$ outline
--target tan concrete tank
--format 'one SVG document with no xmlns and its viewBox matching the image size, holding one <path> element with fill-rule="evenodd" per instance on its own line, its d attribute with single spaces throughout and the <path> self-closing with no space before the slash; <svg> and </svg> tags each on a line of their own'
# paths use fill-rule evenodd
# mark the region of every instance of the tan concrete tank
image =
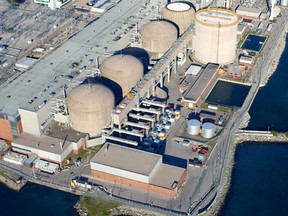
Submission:
<svg viewBox="0 0 288 216">
<path fill-rule="evenodd" d="M 194 14 L 195 12 L 193 8 L 187 3 L 183 2 L 173 2 L 168 4 L 163 8 L 162 13 L 163 18 L 171 21 L 177 25 L 179 29 L 179 35 L 182 35 L 192 23 L 194 18 Z"/>
<path fill-rule="evenodd" d="M 72 128 L 80 132 L 92 134 L 97 134 L 101 132 L 101 129 L 109 124 L 111 116 L 111 113 L 114 107 L 114 95 L 112 91 L 107 87 L 101 84 L 82 84 L 75 88 L 68 94 L 67 101 L 69 116 Z"/>
<path fill-rule="evenodd" d="M 160 20 L 154 20 L 142 26 L 140 32 L 142 36 L 142 48 L 146 50 L 148 52 L 152 59 L 159 59 L 171 46 L 173 42 L 177 40 L 178 31 L 176 27 L 172 24 L 166 21 Z"/>
<path fill-rule="evenodd" d="M 141 61 L 136 58 L 136 57 L 129 55 L 122 55 L 118 54 L 120 55 L 114 55 L 108 58 L 101 64 L 100 68 L 99 68 L 101 72 L 103 77 L 107 78 L 108 80 L 116 83 L 121 87 L 122 91 L 122 97 L 124 97 L 127 93 L 131 92 L 130 91 L 142 77 L 144 73 L 144 67 Z M 113 83 L 109 84 L 107 81 L 107 85 L 113 89 Z"/>
<path fill-rule="evenodd" d="M 209 62 L 213 63 L 226 64 L 231 63 L 235 60 L 236 56 L 237 36 L 237 29 L 239 18 L 237 14 L 230 10 L 217 8 L 211 8 L 209 9 L 204 9 L 200 10 L 195 13 L 195 51 L 194 56 L 196 60 L 200 62 L 205 64 Z"/>
</svg>

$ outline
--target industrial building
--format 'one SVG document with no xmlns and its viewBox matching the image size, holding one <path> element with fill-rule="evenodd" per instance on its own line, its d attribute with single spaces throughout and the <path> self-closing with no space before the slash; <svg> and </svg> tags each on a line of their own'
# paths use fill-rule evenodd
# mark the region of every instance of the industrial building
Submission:
<svg viewBox="0 0 288 216">
<path fill-rule="evenodd" d="M 163 163 L 161 155 L 156 154 L 109 143 L 106 143 L 102 149 L 94 156 L 90 163 L 92 177 L 102 181 L 106 181 L 118 185 L 131 187 L 144 190 L 166 196 L 171 197 L 175 196 L 185 180 L 187 171 L 186 169 L 169 165 Z"/>
<path fill-rule="evenodd" d="M 162 10 L 162 14 L 163 18 L 169 20 L 177 25 L 179 31 L 179 35 L 182 35 L 192 23 L 195 11 L 194 10 L 191 6 L 191 5 L 185 2 L 174 2 L 167 4 Z"/>
<path fill-rule="evenodd" d="M 30 69 L 24 73 L 18 74 L 7 81 L 0 86 L 0 138 L 11 141 L 23 132 L 39 136 L 45 132 L 45 130 L 54 119 L 66 124 L 68 119 L 67 115 L 60 114 L 65 111 L 66 102 L 55 97 L 61 92 L 65 91 L 66 87 L 71 83 L 74 87 L 82 83 L 77 77 L 80 71 L 84 74 L 90 59 L 94 59 L 98 56 L 103 54 L 107 48 L 111 47 L 115 42 L 110 34 L 114 29 L 121 27 L 124 22 L 128 20 L 131 14 L 126 12 L 132 8 L 137 11 L 142 5 L 142 1 L 136 0 L 131 5 L 121 1 L 117 5 L 117 9 L 113 8 L 108 13 L 104 13 L 101 18 L 87 26 L 82 30 L 68 39 L 51 52 L 43 57 Z M 123 15 L 118 13 L 119 9 L 123 11 Z M 57 106 L 59 108 L 57 112 L 53 108 Z M 121 49 L 128 45 L 123 43 Z M 123 30 L 119 30 L 118 33 L 123 33 Z M 59 109 L 64 107 L 64 110 Z"/>
<path fill-rule="evenodd" d="M 218 64 L 207 64 L 207 65 L 201 74 L 201 75 L 198 80 L 190 85 L 184 93 L 182 97 L 182 102 L 185 107 L 191 108 L 195 108 L 204 99 L 215 84 L 217 80 L 217 73 L 220 67 Z"/>
<path fill-rule="evenodd" d="M 74 153 L 78 153 L 81 149 L 85 148 L 85 138 L 80 138 L 77 142 L 73 142 L 68 140 L 56 138 L 49 136 L 44 135 L 38 136 L 32 135 L 27 133 L 23 133 L 17 137 L 12 143 L 12 147 L 13 151 L 30 156 L 35 155 L 40 158 L 44 160 L 51 161 L 61 165 L 64 164 L 66 158 L 70 156 Z"/>
<path fill-rule="evenodd" d="M 227 64 L 232 63 L 236 58 L 237 34 L 237 29 L 239 18 L 237 14 L 233 11 L 219 8 L 209 8 L 200 10 L 195 13 L 195 36 L 193 39 L 193 44 L 195 49 L 194 54 L 194 58 L 199 62 L 204 64 L 208 63 Z"/>
<path fill-rule="evenodd" d="M 261 12 L 262 14 L 261 8 L 254 8 L 242 6 L 238 6 L 236 10 L 236 12 L 240 17 L 253 19 L 257 20 L 260 18 Z"/>
</svg>

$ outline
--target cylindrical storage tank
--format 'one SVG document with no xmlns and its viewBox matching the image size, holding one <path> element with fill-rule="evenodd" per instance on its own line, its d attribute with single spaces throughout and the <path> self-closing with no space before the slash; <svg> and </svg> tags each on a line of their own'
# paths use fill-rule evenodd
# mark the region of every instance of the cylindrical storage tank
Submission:
<svg viewBox="0 0 288 216">
<path fill-rule="evenodd" d="M 83 84 L 75 88 L 68 94 L 67 101 L 69 116 L 72 128 L 80 132 L 92 134 L 97 134 L 101 132 L 101 129 L 109 124 L 111 116 L 111 113 L 114 107 L 114 95 L 112 91 L 107 87 L 101 84 Z"/>
<path fill-rule="evenodd" d="M 215 124 L 208 122 L 207 122 L 203 124 L 202 127 L 202 137 L 209 139 L 213 137 L 215 135 L 215 131 L 216 127 Z"/>
<path fill-rule="evenodd" d="M 129 55 L 122 55 L 118 54 L 120 55 L 114 55 L 104 60 L 99 69 L 100 69 L 102 76 L 103 77 L 108 79 L 108 81 L 114 82 L 120 86 L 122 91 L 122 95 L 121 96 L 123 97 L 129 93 L 130 91 L 142 77 L 144 73 L 144 67 L 141 61 L 136 58 L 136 57 Z M 113 89 L 113 83 L 107 83 L 107 85 Z M 106 84 L 104 79 L 104 84 Z"/>
<path fill-rule="evenodd" d="M 176 27 L 172 24 L 166 21 L 160 20 L 154 20 L 142 26 L 140 32 L 142 36 L 142 48 L 146 50 L 148 52 L 152 59 L 159 59 L 171 46 L 173 42 L 177 40 L 177 38 L 178 32 Z"/>
<path fill-rule="evenodd" d="M 211 63 L 226 64 L 232 63 L 236 58 L 237 36 L 237 28 L 239 20 L 238 15 L 234 12 L 230 10 L 218 8 L 210 8 L 200 10 L 195 13 L 195 43 L 193 43 L 195 46 L 195 51 L 194 56 L 195 60 L 205 64 L 209 62 Z"/>
<path fill-rule="evenodd" d="M 281 0 L 281 6 L 288 6 L 288 0 Z"/>
<path fill-rule="evenodd" d="M 199 120 L 195 119 L 190 119 L 189 121 L 188 119 L 187 126 L 187 130 L 188 134 L 193 135 L 198 135 L 199 133 L 201 122 Z"/>
<path fill-rule="evenodd" d="M 206 159 L 207 158 L 206 155 L 202 154 L 198 154 L 198 160 L 202 162 L 204 162 Z"/>
<path fill-rule="evenodd" d="M 173 2 L 168 4 L 163 8 L 162 13 L 163 18 L 171 21 L 177 25 L 179 29 L 179 35 L 182 35 L 192 23 L 194 16 L 195 11 L 194 10 L 188 3 L 184 2 Z"/>
</svg>

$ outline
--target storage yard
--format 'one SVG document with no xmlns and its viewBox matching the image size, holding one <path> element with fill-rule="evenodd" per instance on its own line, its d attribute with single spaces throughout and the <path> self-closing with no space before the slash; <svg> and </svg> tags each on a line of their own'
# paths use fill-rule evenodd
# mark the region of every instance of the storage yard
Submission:
<svg viewBox="0 0 288 216">
<path fill-rule="evenodd" d="M 204 3 L 174 2 L 167 4 L 163 1 L 105 1 L 106 6 L 94 1 L 88 2 L 84 9 L 78 1 L 72 8 L 69 3 L 62 8 L 53 11 L 43 6 L 24 4 L 9 17 L 7 8 L 1 7 L 0 12 L 4 19 L 0 24 L 1 46 L 0 125 L 1 153 L 3 157 L 0 162 L 11 163 L 14 169 L 25 166 L 26 175 L 35 180 L 43 177 L 43 172 L 49 175 L 64 188 L 75 187 L 93 191 L 92 183 L 112 197 L 117 196 L 130 200 L 166 208 L 177 213 L 188 214 L 195 203 L 201 203 L 203 197 L 216 183 L 215 173 L 222 169 L 219 163 L 221 156 L 212 154 L 225 144 L 218 141 L 237 109 L 233 108 L 220 109 L 219 104 L 205 104 L 206 99 L 219 79 L 253 86 L 252 68 L 269 40 L 269 34 L 273 31 L 271 19 L 277 19 L 278 15 L 269 17 L 266 10 L 257 10 L 258 2 L 246 1 L 241 5 L 224 5 L 227 9 L 222 8 L 223 2 L 208 2 Z M 261 48 L 247 48 L 248 40 L 253 36 L 266 40 L 255 43 Z M 86 177 L 87 181 L 77 180 Z"/>
</svg>

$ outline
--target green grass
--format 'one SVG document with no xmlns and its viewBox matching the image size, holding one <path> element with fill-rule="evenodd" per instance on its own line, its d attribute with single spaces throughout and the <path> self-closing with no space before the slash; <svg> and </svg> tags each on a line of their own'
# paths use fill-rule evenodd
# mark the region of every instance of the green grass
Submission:
<svg viewBox="0 0 288 216">
<path fill-rule="evenodd" d="M 208 108 L 208 103 L 202 103 L 201 106 L 202 109 L 204 109 Z"/>
<path fill-rule="evenodd" d="M 90 150 L 94 152 L 94 151 L 97 152 L 101 149 L 103 145 L 98 145 L 94 146 L 88 149 Z"/>
<path fill-rule="evenodd" d="M 225 112 L 227 112 L 231 109 L 229 107 L 219 106 L 218 107 L 218 111 Z"/>
<path fill-rule="evenodd" d="M 80 205 L 87 210 L 89 216 L 109 216 L 112 209 L 114 209 L 120 206 L 120 205 L 114 202 L 104 201 L 99 199 L 95 199 L 90 197 L 82 197 L 80 201 Z"/>
</svg>

